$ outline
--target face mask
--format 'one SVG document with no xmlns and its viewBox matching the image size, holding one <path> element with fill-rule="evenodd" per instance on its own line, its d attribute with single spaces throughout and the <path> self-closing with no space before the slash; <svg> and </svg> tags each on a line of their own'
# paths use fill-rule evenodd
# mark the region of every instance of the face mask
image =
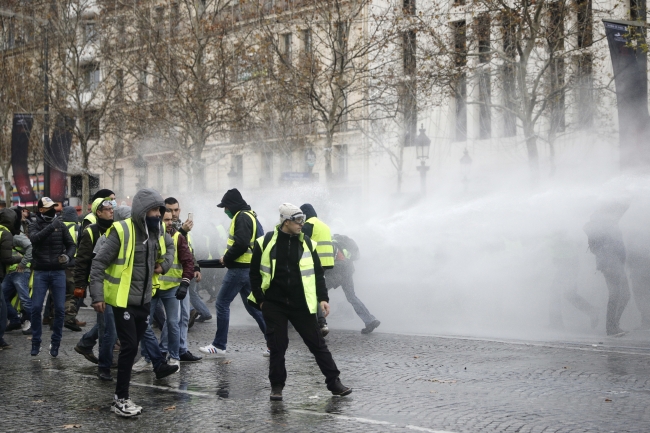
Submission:
<svg viewBox="0 0 650 433">
<path fill-rule="evenodd" d="M 234 216 L 230 210 L 228 209 L 224 209 L 224 212 L 231 220 Z"/>
<path fill-rule="evenodd" d="M 50 222 L 56 215 L 56 209 L 55 209 L 52 207 L 47 211 L 43 213 L 42 214 L 43 217 L 45 221 Z"/>
<path fill-rule="evenodd" d="M 146 216 L 145 218 L 147 227 L 149 231 L 156 233 L 158 233 L 160 226 L 160 218 L 158 217 L 152 217 Z"/>
<path fill-rule="evenodd" d="M 110 202 L 114 210 L 117 206 L 117 203 L 115 199 L 111 200 L 110 201 Z"/>
</svg>

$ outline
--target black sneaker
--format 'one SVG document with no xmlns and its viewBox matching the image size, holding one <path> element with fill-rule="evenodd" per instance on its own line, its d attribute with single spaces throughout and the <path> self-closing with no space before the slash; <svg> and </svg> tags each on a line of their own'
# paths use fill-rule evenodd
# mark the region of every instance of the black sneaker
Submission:
<svg viewBox="0 0 650 433">
<path fill-rule="evenodd" d="M 74 348 L 75 351 L 83 356 L 90 362 L 96 364 L 98 364 L 98 359 L 94 354 L 92 350 L 92 349 L 83 348 L 77 344 Z"/>
<path fill-rule="evenodd" d="M 170 365 L 165 362 L 159 366 L 155 371 L 156 377 L 156 379 L 161 379 L 177 372 L 179 368 L 179 366 L 174 366 Z"/>
<path fill-rule="evenodd" d="M 368 324 L 367 324 L 365 328 L 361 330 L 361 333 L 364 334 L 368 334 L 370 333 L 380 325 L 380 321 L 379 320 L 375 320 Z"/>
<path fill-rule="evenodd" d="M 180 361 L 183 362 L 197 362 L 201 360 L 202 358 L 201 356 L 197 356 L 193 355 L 190 351 L 188 351 L 182 355 L 180 355 Z"/>
<path fill-rule="evenodd" d="M 31 356 L 36 356 L 39 354 L 40 350 L 40 343 L 36 343 L 34 342 L 32 343 Z"/>
<path fill-rule="evenodd" d="M 6 328 L 5 331 L 5 332 L 9 332 L 15 330 L 21 329 L 22 327 L 21 323 L 19 322 L 15 323 L 9 323 Z"/>
<path fill-rule="evenodd" d="M 191 310 L 189 315 L 188 328 L 192 328 L 198 315 L 199 315 L 197 311 L 195 310 Z"/>
<path fill-rule="evenodd" d="M 282 401 L 283 399 L 282 393 L 283 387 L 284 386 L 278 385 L 272 385 L 272 388 L 270 396 L 270 400 L 273 401 Z"/>
<path fill-rule="evenodd" d="M 329 385 L 328 386 L 328 390 L 330 390 L 333 395 L 338 396 L 344 396 L 349 395 L 352 391 L 352 389 L 343 385 L 338 377 L 333 384 Z"/>
<path fill-rule="evenodd" d="M 59 349 L 59 345 L 57 344 L 50 344 L 49 351 L 50 355 L 53 357 L 57 357 L 58 355 Z"/>
<path fill-rule="evenodd" d="M 82 331 L 81 327 L 73 320 L 71 321 L 69 320 L 64 322 L 64 327 L 71 330 L 75 332 L 80 332 Z"/>
<path fill-rule="evenodd" d="M 204 316 L 200 314 L 199 314 L 196 319 L 196 322 L 204 322 L 208 321 L 212 319 L 212 315 Z"/>
<path fill-rule="evenodd" d="M 4 339 L 0 339 L 0 350 L 9 349 L 12 347 L 11 345 L 7 343 Z"/>
<path fill-rule="evenodd" d="M 98 368 L 98 372 L 97 375 L 100 380 L 105 381 L 113 381 L 113 379 L 110 372 L 110 369 L 102 368 Z"/>
</svg>

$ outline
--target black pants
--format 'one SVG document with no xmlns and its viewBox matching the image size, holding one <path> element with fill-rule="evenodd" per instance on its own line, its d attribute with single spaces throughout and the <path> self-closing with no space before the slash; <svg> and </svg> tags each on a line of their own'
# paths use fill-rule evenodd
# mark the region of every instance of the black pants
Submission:
<svg viewBox="0 0 650 433">
<path fill-rule="evenodd" d="M 328 386 L 338 378 L 340 373 L 322 336 L 317 322 L 316 315 L 308 312 L 297 311 L 285 305 L 271 302 L 264 302 L 262 310 L 267 329 L 267 343 L 270 350 L 269 378 L 271 385 L 285 385 L 287 374 L 285 366 L 285 354 L 288 347 L 288 333 L 287 326 L 289 320 L 304 342 L 315 357 L 316 362 L 324 375 Z"/>
<path fill-rule="evenodd" d="M 148 303 L 142 306 L 127 306 L 127 308 L 123 308 L 112 306 L 113 310 L 117 335 L 121 344 L 118 361 L 118 369 L 115 393 L 118 399 L 129 398 L 129 386 L 133 364 L 138 351 L 139 344 L 147 328 L 147 322 L 150 312 L 150 304 Z"/>
<path fill-rule="evenodd" d="M 619 325 L 620 319 L 630 298 L 630 291 L 627 278 L 623 264 L 619 262 L 613 263 L 601 270 L 605 278 L 609 292 L 609 298 L 607 307 L 606 326 L 607 335 L 615 334 L 621 331 Z"/>
</svg>

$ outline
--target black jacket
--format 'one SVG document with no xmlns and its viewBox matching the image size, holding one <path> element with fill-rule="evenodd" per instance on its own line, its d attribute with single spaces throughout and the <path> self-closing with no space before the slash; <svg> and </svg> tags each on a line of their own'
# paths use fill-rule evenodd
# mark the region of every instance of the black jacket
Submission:
<svg viewBox="0 0 650 433">
<path fill-rule="evenodd" d="M 102 228 L 97 224 L 92 224 L 85 227 L 80 236 L 79 243 L 75 260 L 74 273 L 74 277 L 75 287 L 84 288 L 88 287 L 91 267 L 94 256 L 93 252 L 96 244 L 100 236 L 104 234 L 107 230 L 107 228 Z M 93 236 L 91 237 L 91 231 Z"/>
<path fill-rule="evenodd" d="M 6 275 L 6 266 L 18 263 L 21 261 L 21 257 L 13 257 L 12 251 L 13 249 L 13 236 L 11 232 L 14 229 L 16 214 L 12 209 L 5 208 L 5 209 L 0 210 L 0 224 L 9 230 L 0 230 L 0 279 Z"/>
<path fill-rule="evenodd" d="M 33 247 L 33 251 L 32 270 L 39 270 L 47 271 L 56 270 L 65 270 L 68 265 L 59 263 L 59 257 L 63 254 L 67 255 L 69 259 L 73 259 L 76 248 L 72 238 L 60 218 L 55 218 L 51 223 L 44 220 L 43 216 L 39 213 L 29 227 L 29 238 Z"/>
<path fill-rule="evenodd" d="M 311 204 L 305 202 L 300 208 L 305 215 L 305 221 L 313 217 L 317 217 L 317 213 Z M 313 232 L 313 224 L 305 222 L 301 231 L 308 236 L 311 237 Z"/>
<path fill-rule="evenodd" d="M 248 250 L 251 239 L 256 239 L 264 234 L 263 227 L 256 217 L 256 232 L 253 238 L 253 221 L 248 215 L 244 215 L 243 211 L 251 211 L 250 205 L 244 205 L 240 208 L 235 210 L 228 208 L 234 214 L 239 211 L 241 212 L 235 220 L 234 239 L 234 243 L 224 256 L 224 263 L 227 268 L 250 268 L 249 264 L 236 262 L 234 261 Z"/>
<path fill-rule="evenodd" d="M 299 265 L 303 252 L 302 243 L 297 235 L 290 235 L 279 230 L 277 240 L 270 254 L 276 258 L 275 274 L 269 288 L 263 294 L 261 289 L 262 279 L 260 271 L 262 252 L 260 245 L 256 241 L 250 268 L 250 276 L 251 288 L 258 305 L 266 301 L 281 303 L 303 311 L 308 311 Z M 329 301 L 323 270 L 317 253 L 313 247 L 309 236 L 304 236 L 305 240 L 312 251 L 315 273 L 317 302 Z M 265 234 L 264 245 L 269 243 L 273 235 L 273 231 Z"/>
</svg>

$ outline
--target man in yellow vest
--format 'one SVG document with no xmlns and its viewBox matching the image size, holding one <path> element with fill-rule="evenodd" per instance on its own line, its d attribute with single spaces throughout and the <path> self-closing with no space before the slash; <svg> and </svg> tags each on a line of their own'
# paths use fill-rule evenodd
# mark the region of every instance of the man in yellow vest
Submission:
<svg viewBox="0 0 650 433">
<path fill-rule="evenodd" d="M 217 298 L 216 303 L 217 329 L 213 343 L 200 348 L 200 351 L 209 355 L 223 356 L 226 352 L 227 339 L 229 326 L 230 305 L 237 295 L 240 295 L 249 314 L 255 319 L 266 338 L 266 326 L 261 312 L 248 304 L 246 300 L 251 291 L 249 271 L 255 239 L 265 233 L 255 213 L 245 201 L 237 189 L 232 189 L 227 191 L 218 205 L 232 220 L 230 228 L 226 251 L 220 260 L 228 269 Z M 265 356 L 269 353 L 267 348 Z"/>
<path fill-rule="evenodd" d="M 106 304 L 112 305 L 117 334 L 121 344 L 118 366 L 115 395 L 111 410 L 119 416 L 129 417 L 142 414 L 142 407 L 136 405 L 129 399 L 129 385 L 133 363 L 137 354 L 140 341 L 147 329 L 153 288 L 152 281 L 155 274 L 160 275 L 165 274 L 171 268 L 175 253 L 173 240 L 162 228 L 160 216 L 164 209 L 164 202 L 159 193 L 152 189 L 142 189 L 133 197 L 131 218 L 114 223 L 108 231 L 104 242 L 94 258 L 91 268 L 89 285 L 94 309 L 99 312 L 103 312 Z M 160 366 L 175 371 L 179 368 L 165 364 Z"/>
<path fill-rule="evenodd" d="M 317 215 L 315 210 L 311 204 L 305 203 L 300 208 L 305 215 L 306 221 L 301 231 L 317 243 L 317 251 L 323 267 L 325 271 L 325 278 L 327 279 L 329 271 L 333 269 L 334 265 L 334 253 L 331 234 L 329 226 L 320 220 Z M 330 332 L 325 318 L 321 309 L 318 310 L 318 320 L 321 332 L 325 336 Z"/>
<path fill-rule="evenodd" d="M 91 201 L 91 206 L 99 198 L 108 198 L 114 210 L 117 206 L 117 203 L 115 199 L 115 193 L 108 189 L 100 189 L 92 196 Z M 94 211 L 93 212 L 91 207 L 91 212 L 86 215 L 83 219 L 81 223 L 81 228 L 82 230 L 88 225 L 97 223 L 97 218 Z M 82 213 L 86 211 L 83 209 Z"/>
<path fill-rule="evenodd" d="M 326 317 L 329 313 L 328 298 L 323 269 L 317 251 L 317 244 L 301 231 L 306 217 L 299 208 L 289 203 L 285 203 L 280 206 L 280 224 L 272 231 L 255 241 L 250 270 L 252 294 L 248 300 L 261 309 L 268 328 L 268 343 L 270 350 L 269 377 L 272 389 L 270 400 L 282 400 L 282 391 L 286 381 L 285 356 L 288 345 L 288 335 L 287 325 L 290 321 L 313 355 L 326 380 L 327 387 L 334 395 L 343 396 L 350 394 L 352 389 L 343 385 L 339 378 L 340 373 L 324 340 L 319 328 L 316 315 L 318 305 L 322 308 Z"/>
</svg>

